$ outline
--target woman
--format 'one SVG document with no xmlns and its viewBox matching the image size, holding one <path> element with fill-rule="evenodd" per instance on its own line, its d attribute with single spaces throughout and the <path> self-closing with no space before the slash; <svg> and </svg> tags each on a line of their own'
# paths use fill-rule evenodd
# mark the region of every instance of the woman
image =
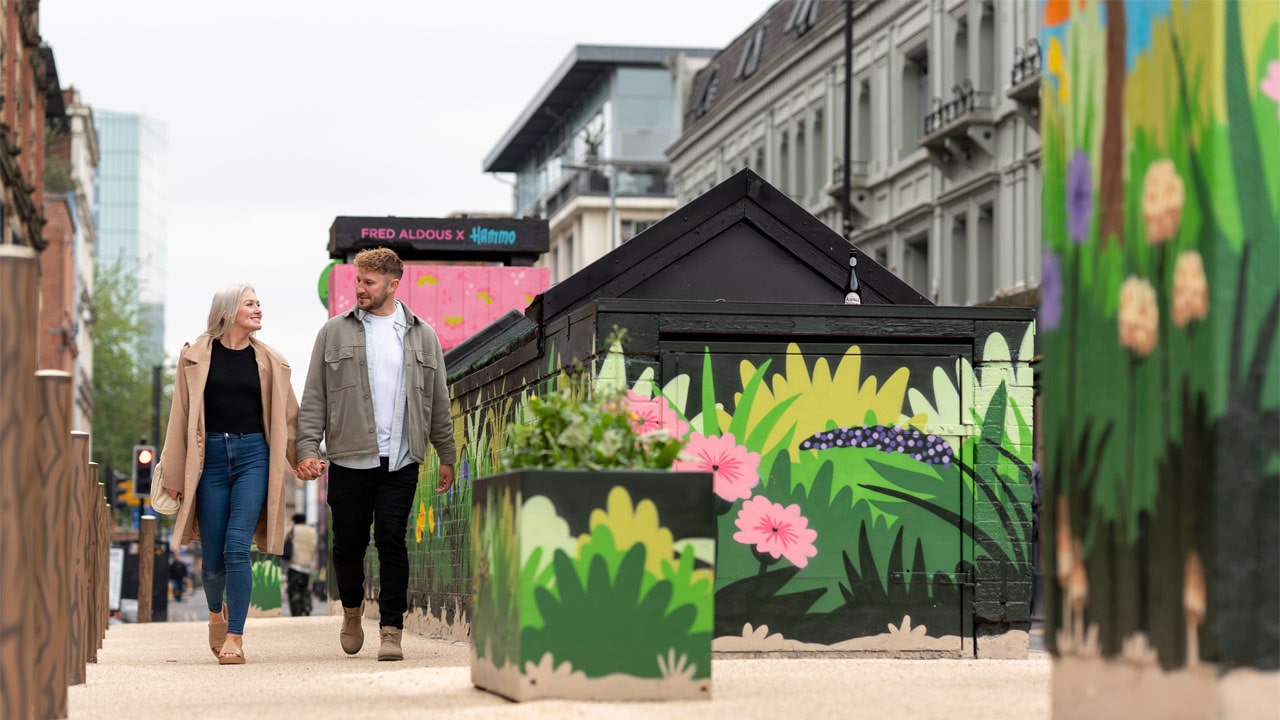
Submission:
<svg viewBox="0 0 1280 720">
<path fill-rule="evenodd" d="M 295 465 L 296 420 L 298 408 L 290 377 L 290 367 L 279 353 L 253 337 L 261 327 L 262 309 L 252 286 L 232 285 L 214 295 L 206 331 L 182 349 L 179 357 L 172 406 L 160 466 L 166 492 L 183 503 L 175 517 L 173 536 L 185 548 L 194 538 L 201 541 L 203 564 L 201 574 L 210 614 L 209 644 L 220 664 L 244 664 L 243 634 L 252 588 L 249 545 L 255 540 L 260 552 L 281 555 L 288 526 L 285 513 L 286 476 Z"/>
</svg>

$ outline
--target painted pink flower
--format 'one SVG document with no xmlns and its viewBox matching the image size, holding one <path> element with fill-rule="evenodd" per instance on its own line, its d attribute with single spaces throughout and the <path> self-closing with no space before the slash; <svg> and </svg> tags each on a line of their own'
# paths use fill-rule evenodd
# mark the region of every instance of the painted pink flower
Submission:
<svg viewBox="0 0 1280 720">
<path fill-rule="evenodd" d="M 801 515 L 799 505 L 792 504 L 784 508 L 781 504 L 774 503 L 762 496 L 757 496 L 745 502 L 734 523 L 740 529 L 732 537 L 738 542 L 756 546 L 757 552 L 770 554 L 774 559 L 784 557 L 799 568 L 805 567 L 809 558 L 818 554 L 814 542 L 817 536 L 816 531 L 807 527 L 809 521 Z"/>
<path fill-rule="evenodd" d="M 1273 60 L 1268 65 L 1268 73 L 1266 78 L 1261 81 L 1261 89 L 1263 93 L 1277 103 L 1277 114 L 1280 115 L 1280 60 Z"/>
<path fill-rule="evenodd" d="M 714 473 L 713 488 L 716 495 L 729 502 L 750 497 L 751 491 L 759 482 L 758 470 L 761 455 L 738 445 L 732 433 L 707 437 L 695 431 L 690 437 L 680 458 L 673 463 L 672 469 L 679 471 L 708 471 Z"/>
<path fill-rule="evenodd" d="M 633 426 L 638 434 L 644 435 L 660 429 L 667 431 L 673 437 L 682 439 L 689 430 L 689 424 L 681 420 L 675 409 L 670 406 L 666 398 L 660 395 L 654 398 L 647 398 L 629 389 L 626 396 Z"/>
</svg>

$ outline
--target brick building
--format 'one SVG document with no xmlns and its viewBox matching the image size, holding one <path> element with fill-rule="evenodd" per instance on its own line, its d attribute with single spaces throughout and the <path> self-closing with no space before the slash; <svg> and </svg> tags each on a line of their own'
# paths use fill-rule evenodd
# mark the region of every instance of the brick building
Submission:
<svg viewBox="0 0 1280 720">
<path fill-rule="evenodd" d="M 39 0 L 0 0 L 0 16 L 3 20 L 0 38 L 0 203 L 0 242 L 31 246 L 43 250 L 42 223 L 45 121 L 47 101 L 61 104 L 51 49 L 43 45 L 39 30 Z"/>
</svg>

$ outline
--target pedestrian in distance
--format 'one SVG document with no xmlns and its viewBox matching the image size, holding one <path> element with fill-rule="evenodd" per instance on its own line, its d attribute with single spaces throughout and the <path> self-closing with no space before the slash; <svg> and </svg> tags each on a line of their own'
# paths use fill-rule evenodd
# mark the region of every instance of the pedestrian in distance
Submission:
<svg viewBox="0 0 1280 720">
<path fill-rule="evenodd" d="M 312 607 L 310 588 L 310 579 L 318 542 L 318 533 L 314 528 L 306 524 L 306 514 L 297 513 L 292 516 L 293 525 L 285 542 L 284 560 L 288 563 L 287 572 L 287 592 L 291 617 L 310 616 Z"/>
<path fill-rule="evenodd" d="M 169 575 L 172 587 L 173 597 L 176 602 L 181 602 L 188 573 L 188 567 L 180 558 L 175 555 L 172 559 L 169 568 Z"/>
<path fill-rule="evenodd" d="M 183 347 L 179 355 L 172 404 L 159 468 L 166 493 L 182 502 L 175 516 L 173 539 L 185 548 L 199 535 L 202 557 L 201 577 L 210 615 L 208 637 L 211 650 L 221 665 L 244 664 L 243 635 L 252 589 L 250 546 L 255 541 L 260 552 L 281 555 L 288 526 L 285 513 L 286 476 L 295 463 L 297 404 L 290 377 L 290 366 L 279 353 L 257 339 L 254 334 L 262 327 L 262 308 L 253 288 L 243 284 L 229 286 L 214 295 L 205 332 Z"/>
<path fill-rule="evenodd" d="M 379 566 L 380 660 L 402 660 L 401 636 L 407 607 L 408 565 L 406 527 L 428 438 L 438 454 L 440 466 L 435 492 L 446 492 L 453 483 L 456 452 L 442 347 L 433 328 L 394 297 L 404 271 L 400 258 L 388 248 L 362 250 L 354 259 L 357 274 L 356 307 L 325 322 L 315 341 L 300 409 L 297 476 L 311 480 L 325 471 L 318 448 L 323 437 L 330 462 L 327 501 L 332 511 L 332 561 L 343 612 L 339 643 L 346 653 L 354 655 L 363 647 L 364 560 L 372 522 Z"/>
</svg>

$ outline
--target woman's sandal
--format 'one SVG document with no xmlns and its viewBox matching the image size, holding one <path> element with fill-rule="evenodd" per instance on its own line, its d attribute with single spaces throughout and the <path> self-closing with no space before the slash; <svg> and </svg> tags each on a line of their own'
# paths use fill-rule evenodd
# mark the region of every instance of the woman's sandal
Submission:
<svg viewBox="0 0 1280 720">
<path fill-rule="evenodd" d="M 221 665 L 239 665 L 245 663 L 242 640 L 238 648 L 236 643 L 232 642 L 224 642 L 224 649 L 219 652 L 218 657 L 218 663 Z"/>
<path fill-rule="evenodd" d="M 215 657 L 219 657 L 222 646 L 226 639 L 228 624 L 226 603 L 224 603 L 220 612 L 222 623 L 209 622 L 208 631 L 209 642 L 210 648 Z"/>
</svg>

